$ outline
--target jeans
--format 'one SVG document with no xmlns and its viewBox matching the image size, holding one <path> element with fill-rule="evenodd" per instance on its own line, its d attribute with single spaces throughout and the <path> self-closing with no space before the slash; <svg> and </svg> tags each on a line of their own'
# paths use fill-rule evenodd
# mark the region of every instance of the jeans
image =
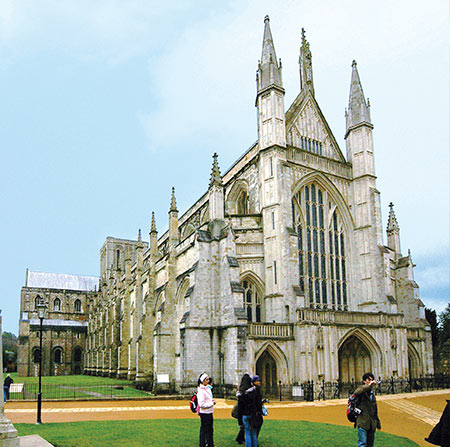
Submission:
<svg viewBox="0 0 450 447">
<path fill-rule="evenodd" d="M 252 416 L 248 416 L 244 415 L 242 418 L 245 432 L 245 447 L 257 447 L 257 430 L 252 426 L 251 417 Z"/>
<path fill-rule="evenodd" d="M 199 413 L 201 420 L 200 435 L 200 439 L 199 443 L 200 447 L 214 447 L 213 438 L 213 413 L 207 414 L 203 413 Z"/>
<path fill-rule="evenodd" d="M 4 387 L 4 403 L 6 403 L 6 402 L 9 398 L 9 387 L 5 386 Z"/>
<path fill-rule="evenodd" d="M 357 446 L 360 447 L 373 447 L 374 443 L 375 430 L 366 430 L 360 427 L 358 427 L 358 442 Z"/>
</svg>

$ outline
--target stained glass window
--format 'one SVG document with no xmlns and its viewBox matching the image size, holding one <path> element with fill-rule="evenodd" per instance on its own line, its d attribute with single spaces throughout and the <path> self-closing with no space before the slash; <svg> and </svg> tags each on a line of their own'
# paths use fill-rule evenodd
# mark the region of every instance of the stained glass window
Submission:
<svg viewBox="0 0 450 447">
<path fill-rule="evenodd" d="M 311 183 L 298 192 L 293 200 L 294 218 L 294 224 L 297 231 L 298 245 L 299 281 L 300 289 L 305 295 L 310 307 L 346 310 L 348 305 L 346 267 L 345 234 L 339 212 L 327 193 L 317 183 Z M 316 150 L 321 151 L 320 143 Z"/>
</svg>

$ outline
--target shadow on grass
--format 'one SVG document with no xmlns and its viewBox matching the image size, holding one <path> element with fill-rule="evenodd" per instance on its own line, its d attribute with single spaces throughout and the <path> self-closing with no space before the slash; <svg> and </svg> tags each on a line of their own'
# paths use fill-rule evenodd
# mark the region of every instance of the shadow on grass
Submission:
<svg viewBox="0 0 450 447">
<path fill-rule="evenodd" d="M 154 420 L 109 421 L 99 421 L 64 423 L 50 423 L 39 426 L 28 424 L 15 424 L 20 436 L 32 434 L 38 434 L 51 443 L 56 447 L 136 447 L 147 446 L 170 447 L 190 447 L 198 445 L 199 421 L 188 419 L 152 419 Z M 345 427 L 328 424 L 315 423 L 302 421 L 288 421 L 266 420 L 260 433 L 259 446 L 264 447 L 278 447 L 282 446 L 303 447 L 318 447 L 322 446 L 337 447 L 352 447 L 356 445 L 357 431 L 351 427 Z M 215 447 L 236 446 L 235 438 L 239 430 L 235 420 L 215 420 L 214 425 L 214 435 Z M 419 445 L 408 439 L 377 431 L 376 438 L 376 447 L 410 447 Z"/>
</svg>

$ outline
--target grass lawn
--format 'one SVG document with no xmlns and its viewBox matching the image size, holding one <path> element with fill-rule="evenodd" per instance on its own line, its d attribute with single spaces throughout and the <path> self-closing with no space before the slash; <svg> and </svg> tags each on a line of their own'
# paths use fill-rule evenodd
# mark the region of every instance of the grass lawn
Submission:
<svg viewBox="0 0 450 447">
<path fill-rule="evenodd" d="M 81 422 L 69 423 L 50 423 L 39 426 L 32 424 L 14 424 L 20 435 L 38 434 L 57 447 L 136 447 L 147 446 L 170 447 L 189 447 L 198 445 L 199 425 L 199 420 L 185 419 L 153 419 L 153 420 Z M 356 446 L 357 432 L 354 428 L 301 421 L 288 421 L 266 420 L 260 433 L 259 442 L 260 447 L 277 447 L 281 446 L 310 447 L 330 446 L 337 447 L 352 447 Z M 214 424 L 215 432 L 214 439 L 216 447 L 234 446 L 238 428 L 236 421 L 232 420 L 216 420 Z M 375 442 L 377 447 L 412 447 L 418 445 L 413 441 L 382 432 L 377 432 Z"/>
<path fill-rule="evenodd" d="M 68 376 L 46 376 L 42 377 L 42 392 L 43 400 L 55 399 L 68 400 L 80 399 L 113 398 L 136 398 L 140 397 L 144 398 L 148 397 L 150 393 L 135 388 L 131 381 L 114 379 L 110 378 L 84 375 L 70 375 Z M 11 391 L 11 399 L 36 399 L 38 388 L 38 377 L 18 377 L 16 372 L 11 374 L 15 384 L 23 383 L 24 387 L 17 392 Z"/>
<path fill-rule="evenodd" d="M 106 377 L 83 375 L 68 375 L 66 376 L 42 376 L 42 383 L 48 384 L 72 386 L 99 385 L 117 385 L 119 386 L 133 383 L 131 381 L 115 379 Z M 38 383 L 39 379 L 38 377 L 20 377 L 15 373 L 10 373 L 14 383 L 29 383 L 31 384 Z"/>
</svg>

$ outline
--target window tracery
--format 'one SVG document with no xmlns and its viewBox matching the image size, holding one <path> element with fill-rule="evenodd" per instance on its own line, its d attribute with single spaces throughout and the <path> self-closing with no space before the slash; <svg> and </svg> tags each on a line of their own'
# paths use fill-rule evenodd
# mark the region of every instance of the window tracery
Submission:
<svg viewBox="0 0 450 447">
<path fill-rule="evenodd" d="M 341 219 L 337 208 L 326 191 L 313 182 L 300 190 L 293 199 L 294 224 L 297 230 L 299 277 L 299 285 L 301 290 L 305 295 L 310 307 L 339 309 L 344 311 L 348 308 L 345 241 L 345 234 Z"/>
<path fill-rule="evenodd" d="M 249 322 L 261 322 L 261 299 L 260 294 L 257 289 L 254 283 L 250 282 L 249 280 L 245 279 L 242 284 L 244 290 L 243 295 L 244 306 L 247 316 Z"/>
</svg>

